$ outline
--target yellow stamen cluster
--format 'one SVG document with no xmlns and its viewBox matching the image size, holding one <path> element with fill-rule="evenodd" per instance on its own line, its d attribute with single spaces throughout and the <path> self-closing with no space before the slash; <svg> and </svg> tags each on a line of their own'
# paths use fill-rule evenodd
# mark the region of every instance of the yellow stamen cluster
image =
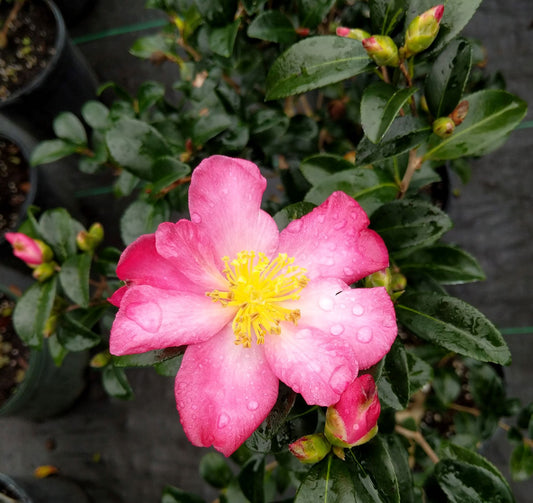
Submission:
<svg viewBox="0 0 533 503">
<path fill-rule="evenodd" d="M 289 321 L 296 324 L 300 316 L 300 309 L 287 309 L 282 304 L 287 301 L 299 299 L 299 292 L 309 283 L 304 269 L 293 265 L 294 258 L 289 258 L 286 254 L 280 253 L 275 259 L 271 260 L 263 253 L 243 251 L 237 254 L 237 258 L 230 261 L 229 257 L 222 257 L 225 267 L 223 271 L 228 281 L 228 291 L 215 290 L 205 293 L 215 302 L 220 302 L 224 307 L 233 306 L 238 308 L 232 324 L 233 330 L 236 338 L 235 343 L 250 348 L 254 333 L 258 344 L 263 344 L 265 334 L 281 334 L 280 321 Z"/>
</svg>

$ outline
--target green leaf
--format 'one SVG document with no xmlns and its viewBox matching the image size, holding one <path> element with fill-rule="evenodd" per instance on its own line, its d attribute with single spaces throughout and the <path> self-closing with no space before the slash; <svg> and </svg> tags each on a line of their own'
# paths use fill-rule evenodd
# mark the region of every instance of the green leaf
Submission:
<svg viewBox="0 0 533 503">
<path fill-rule="evenodd" d="M 322 36 L 308 38 L 294 44 L 273 63 L 269 71 L 266 82 L 267 91 L 266 96 L 267 100 L 277 99 L 296 94 L 301 93 L 347 79 L 365 71 L 369 71 L 373 66 L 360 42 L 351 39 L 334 36 Z"/>
<path fill-rule="evenodd" d="M 102 376 L 102 383 L 105 390 L 109 395 L 121 399 L 128 400 L 133 398 L 133 391 L 129 383 L 123 368 L 118 368 L 113 365 L 108 365 L 103 369 Z"/>
<path fill-rule="evenodd" d="M 373 143 L 377 143 L 381 141 L 402 108 L 410 97 L 418 90 L 414 87 L 401 89 L 397 89 L 393 86 L 384 82 L 377 82 L 368 86 L 364 91 L 361 102 L 361 124 L 366 135 Z"/>
<path fill-rule="evenodd" d="M 139 114 L 143 114 L 148 108 L 164 98 L 165 92 L 165 86 L 159 82 L 149 81 L 141 84 L 138 91 L 137 97 L 139 110 Z"/>
<path fill-rule="evenodd" d="M 353 169 L 354 165 L 340 156 L 329 154 L 318 154 L 304 159 L 300 165 L 300 170 L 304 176 L 312 185 L 316 185 L 326 179 L 331 175 L 341 171 Z"/>
<path fill-rule="evenodd" d="M 302 217 L 313 210 L 316 206 L 314 204 L 307 202 L 304 201 L 292 204 L 285 207 L 274 215 L 274 219 L 280 231 L 286 227 L 291 221 L 298 219 Z"/>
<path fill-rule="evenodd" d="M 256 17 L 248 27 L 247 34 L 249 37 L 283 44 L 292 44 L 297 38 L 294 26 L 288 17 L 280 11 L 274 10 L 270 10 L 262 13 Z"/>
<path fill-rule="evenodd" d="M 49 352 L 52 359 L 57 367 L 61 366 L 65 358 L 69 352 L 59 341 L 56 333 L 50 335 L 46 340 L 48 347 Z"/>
<path fill-rule="evenodd" d="M 105 105 L 98 101 L 94 100 L 90 100 L 84 104 L 82 108 L 81 113 L 84 119 L 91 128 L 98 130 L 104 130 L 108 128 L 110 124 L 109 115 L 109 109 Z"/>
<path fill-rule="evenodd" d="M 183 178 L 189 174 L 191 170 L 189 166 L 174 157 L 166 156 L 158 158 L 154 163 L 153 168 L 156 180 L 152 187 L 152 192 L 157 194 L 160 191 L 177 180 Z"/>
<path fill-rule="evenodd" d="M 156 175 L 152 168 L 153 164 L 157 158 L 172 154 L 168 144 L 160 133 L 154 128 L 145 122 L 134 119 L 124 118 L 115 123 L 112 128 L 107 131 L 106 136 L 106 141 L 110 152 L 114 159 L 122 166 L 133 174 L 145 180 L 153 180 Z"/>
<path fill-rule="evenodd" d="M 127 246 L 141 235 L 155 232 L 159 224 L 169 220 L 170 216 L 170 211 L 167 203 L 163 199 L 152 204 L 150 202 L 142 200 L 137 200 L 128 207 L 121 218 L 120 224 L 121 238 Z"/>
<path fill-rule="evenodd" d="M 402 410 L 407 407 L 410 395 L 409 384 L 408 363 L 405 348 L 402 342 L 397 338 L 386 357 L 381 377 L 378 382 L 378 394 L 382 402 L 388 406 L 398 410 Z"/>
<path fill-rule="evenodd" d="M 171 486 L 166 486 L 163 490 L 162 494 L 161 503 L 205 503 L 204 499 L 198 496 L 184 491 L 178 488 Z"/>
<path fill-rule="evenodd" d="M 61 262 L 65 261 L 68 257 L 77 253 L 76 237 L 79 231 L 83 230 L 81 224 L 72 218 L 64 208 L 55 208 L 44 212 L 39 219 L 39 229 L 42 239 L 48 243 L 53 250 L 55 257 Z"/>
<path fill-rule="evenodd" d="M 385 172 L 358 167 L 339 172 L 330 176 L 310 190 L 305 197 L 305 201 L 318 205 L 325 201 L 334 191 L 343 191 L 355 199 L 369 215 L 385 203 L 394 200 L 398 192 L 398 188 L 395 182 Z"/>
<path fill-rule="evenodd" d="M 371 217 L 371 227 L 378 232 L 384 240 L 391 255 L 396 258 L 404 257 L 416 250 L 433 244 L 446 232 L 452 227 L 452 223 L 448 215 L 435 206 L 423 201 L 409 200 L 398 200 L 382 205 Z"/>
<path fill-rule="evenodd" d="M 198 145 L 202 145 L 222 132 L 227 129 L 232 125 L 232 121 L 230 117 L 223 113 L 210 113 L 210 114 L 200 117 L 194 125 L 192 134 L 194 143 Z"/>
<path fill-rule="evenodd" d="M 137 187 L 141 181 L 139 178 L 130 172 L 123 169 L 115 180 L 113 184 L 113 192 L 116 197 L 122 197 L 129 196 L 133 191 Z"/>
<path fill-rule="evenodd" d="M 319 463 L 313 466 L 309 471 L 299 487 L 293 503 L 307 503 L 311 502 L 334 503 L 353 503 L 365 500 L 359 500 L 354 485 L 351 474 L 346 463 L 331 455 Z M 378 502 L 381 500 L 367 500 Z"/>
<path fill-rule="evenodd" d="M 233 476 L 232 471 L 223 455 L 216 452 L 211 452 L 204 455 L 201 460 L 199 466 L 199 471 L 200 475 L 207 483 L 213 487 L 220 489 L 227 487 Z"/>
<path fill-rule="evenodd" d="M 522 443 L 514 448 L 511 454 L 510 463 L 510 468 L 512 479 L 515 481 L 524 481 L 529 479 L 533 474 L 533 451 L 531 447 L 524 443 Z"/>
<path fill-rule="evenodd" d="M 461 391 L 461 381 L 453 368 L 445 367 L 447 368 L 439 368 L 435 369 L 434 379 L 432 383 L 432 386 L 436 396 L 443 406 L 447 408 L 457 399 Z"/>
<path fill-rule="evenodd" d="M 316 28 L 325 18 L 335 2 L 334 0 L 298 0 L 298 9 L 300 20 L 300 25 L 305 27 Z"/>
<path fill-rule="evenodd" d="M 478 408 L 486 415 L 498 415 L 496 416 L 506 415 L 506 395 L 502 379 L 497 373 L 492 366 L 485 364 L 469 365 L 469 387 L 474 401 Z"/>
<path fill-rule="evenodd" d="M 370 16 L 373 28 L 372 32 L 376 34 L 387 35 L 389 34 L 403 17 L 406 7 L 406 0 L 369 0 Z"/>
<path fill-rule="evenodd" d="M 218 26 L 230 23 L 234 18 L 237 7 L 237 0 L 195 0 L 195 3 L 201 15 L 207 22 L 209 24 Z"/>
<path fill-rule="evenodd" d="M 241 19 L 240 17 L 233 21 L 232 23 L 222 27 L 211 28 L 208 38 L 209 48 L 216 54 L 228 58 L 232 55 L 235 42 L 240 25 Z"/>
<path fill-rule="evenodd" d="M 265 459 L 263 455 L 259 458 L 253 457 L 245 464 L 238 477 L 240 487 L 243 493 L 251 503 L 265 503 L 264 485 L 265 465 Z"/>
<path fill-rule="evenodd" d="M 500 146 L 505 137 L 521 122 L 527 111 L 527 104 L 519 98 L 505 91 L 497 90 L 482 90 L 464 98 L 469 104 L 468 114 L 463 122 L 455 128 L 454 133 L 447 138 L 443 139 L 433 135 L 427 149 L 423 159 L 441 160 L 454 159 L 460 157 L 485 154 Z"/>
<path fill-rule="evenodd" d="M 40 348 L 42 343 L 45 326 L 52 310 L 55 298 L 57 282 L 56 277 L 52 277 L 51 279 L 43 283 L 34 283 L 18 300 L 13 313 L 13 321 L 14 327 L 18 335 L 29 347 Z"/>
<path fill-rule="evenodd" d="M 461 98 L 470 74 L 470 70 L 472 65 L 472 50 L 468 41 L 464 39 L 455 39 L 439 55 L 433 64 L 427 76 L 425 86 L 425 95 L 430 112 L 437 118 L 448 115 L 455 109 Z"/>
<path fill-rule="evenodd" d="M 78 145 L 87 145 L 87 138 L 84 126 L 83 125 L 76 115 L 71 112 L 63 112 L 56 116 L 53 122 L 53 129 L 56 135 L 60 138 Z"/>
<path fill-rule="evenodd" d="M 409 464 L 409 455 L 404 442 L 404 439 L 397 435 L 386 435 L 384 438 L 387 444 L 387 448 L 396 478 L 399 492 L 400 502 L 403 503 L 415 503 L 413 477 L 410 465 Z"/>
<path fill-rule="evenodd" d="M 60 343 L 69 351 L 82 351 L 94 347 L 103 341 L 100 335 L 94 332 L 84 323 L 71 313 L 66 313 L 61 317 L 61 321 L 57 330 L 57 336 Z"/>
<path fill-rule="evenodd" d="M 39 143 L 32 152 L 30 160 L 30 164 L 33 166 L 50 163 L 73 154 L 77 152 L 78 145 L 70 142 L 59 139 L 54 139 L 52 140 L 46 140 Z"/>
<path fill-rule="evenodd" d="M 433 367 L 422 359 L 410 352 L 406 353 L 409 372 L 408 374 L 409 378 L 409 391 L 411 396 L 419 390 L 433 379 Z"/>
<path fill-rule="evenodd" d="M 402 273 L 406 274 L 422 272 L 428 275 L 440 284 L 452 285 L 484 280 L 485 276 L 480 266 L 474 257 L 457 247 L 443 244 L 438 244 L 431 247 L 421 249 L 410 254 L 404 258 L 397 261 Z"/>
<path fill-rule="evenodd" d="M 116 367 L 126 368 L 131 367 L 150 367 L 176 357 L 184 353 L 185 347 L 172 347 L 167 349 L 148 351 L 148 352 L 136 354 L 119 356 L 113 356 L 113 362 Z"/>
<path fill-rule="evenodd" d="M 487 318 L 472 306 L 457 298 L 426 292 L 420 293 L 404 293 L 396 304 L 398 321 L 409 330 L 419 337 L 451 351 L 483 361 L 488 361 L 505 365 L 510 362 L 511 356 L 508 348 L 501 334 Z"/>
<path fill-rule="evenodd" d="M 89 303 L 89 279 L 92 256 L 86 252 L 68 257 L 62 265 L 59 276 L 60 283 L 64 291 L 71 300 L 82 307 L 88 307 Z"/>
<path fill-rule="evenodd" d="M 164 35 L 161 33 L 157 34 L 138 38 L 131 47 L 129 51 L 134 56 L 145 59 L 151 58 L 154 53 L 172 54 L 173 44 L 172 38 Z"/>
</svg>

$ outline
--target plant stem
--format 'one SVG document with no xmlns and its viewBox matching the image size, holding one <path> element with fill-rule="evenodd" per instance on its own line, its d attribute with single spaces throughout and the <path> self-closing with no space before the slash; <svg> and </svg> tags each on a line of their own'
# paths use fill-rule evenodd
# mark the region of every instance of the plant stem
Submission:
<svg viewBox="0 0 533 503">
<path fill-rule="evenodd" d="M 400 184 L 400 192 L 398 198 L 402 199 L 405 195 L 409 187 L 412 178 L 415 172 L 421 167 L 422 163 L 422 157 L 417 157 L 417 153 L 416 149 L 412 149 L 409 153 L 409 159 L 407 169 L 402 180 Z"/>
<path fill-rule="evenodd" d="M 426 440 L 422 434 L 418 431 L 413 431 L 398 425 L 395 426 L 395 431 L 403 436 L 408 439 L 412 440 L 418 444 L 434 464 L 439 463 L 439 458 L 433 449 Z"/>
<path fill-rule="evenodd" d="M 0 32 L 0 49 L 4 49 L 7 45 L 9 28 L 12 23 L 15 19 L 26 0 L 16 0 Z"/>
</svg>

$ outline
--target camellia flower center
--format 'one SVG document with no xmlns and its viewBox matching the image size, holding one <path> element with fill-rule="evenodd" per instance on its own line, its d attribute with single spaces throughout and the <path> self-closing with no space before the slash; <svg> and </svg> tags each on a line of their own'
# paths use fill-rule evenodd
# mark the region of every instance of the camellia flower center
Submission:
<svg viewBox="0 0 533 503">
<path fill-rule="evenodd" d="M 304 269 L 293 265 L 294 259 L 281 252 L 275 259 L 271 260 L 263 253 L 244 251 L 237 254 L 237 258 L 230 261 L 229 257 L 222 258 L 225 264 L 223 272 L 226 276 L 229 287 L 228 291 L 214 290 L 205 294 L 216 302 L 220 302 L 224 307 L 232 306 L 237 308 L 232 327 L 236 338 L 235 343 L 250 348 L 252 340 L 252 334 L 255 334 L 257 343 L 262 345 L 265 334 L 281 334 L 280 322 L 289 321 L 296 324 L 300 316 L 300 310 L 283 307 L 283 302 L 299 299 L 299 292 L 309 283 Z"/>
</svg>

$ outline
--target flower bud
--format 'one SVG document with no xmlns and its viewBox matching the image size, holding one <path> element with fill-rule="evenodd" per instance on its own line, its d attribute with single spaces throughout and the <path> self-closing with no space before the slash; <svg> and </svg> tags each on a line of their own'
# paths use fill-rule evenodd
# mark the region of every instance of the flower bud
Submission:
<svg viewBox="0 0 533 503">
<path fill-rule="evenodd" d="M 385 287 L 390 294 L 391 287 L 391 273 L 389 268 L 387 268 L 376 272 L 370 275 L 365 278 L 365 287 L 368 288 L 381 287 Z"/>
<path fill-rule="evenodd" d="M 58 267 L 57 263 L 53 261 L 49 262 L 46 262 L 39 265 L 34 268 L 32 275 L 38 282 L 43 282 L 47 280 L 54 275 L 56 271 L 56 267 Z"/>
<path fill-rule="evenodd" d="M 449 116 L 452 120 L 456 126 L 460 125 L 465 119 L 469 109 L 469 102 L 466 100 L 462 100 L 456 107 Z"/>
<path fill-rule="evenodd" d="M 46 337 L 50 337 L 53 333 L 54 334 L 57 328 L 58 320 L 58 314 L 52 312 L 52 313 L 46 321 L 43 331 L 43 335 Z"/>
<path fill-rule="evenodd" d="M 331 450 L 331 445 L 322 433 L 314 434 L 302 437 L 295 442 L 289 445 L 289 451 L 303 463 L 308 464 L 316 463 L 322 460 Z"/>
<path fill-rule="evenodd" d="M 391 276 L 391 286 L 390 284 L 391 291 L 396 292 L 405 290 L 405 289 L 407 285 L 407 281 L 406 277 L 402 274 L 398 272 L 394 272 Z"/>
<path fill-rule="evenodd" d="M 365 30 L 359 29 L 352 29 L 344 27 L 336 27 L 336 34 L 342 37 L 354 39 L 360 41 L 371 37 L 370 33 L 366 32 Z"/>
<path fill-rule="evenodd" d="M 455 124 L 453 120 L 449 117 L 442 117 L 435 120 L 432 125 L 433 132 L 438 136 L 442 138 L 446 138 L 452 135 L 455 128 Z"/>
<path fill-rule="evenodd" d="M 76 238 L 76 242 L 79 249 L 83 251 L 92 252 L 96 249 L 103 239 L 104 235 L 103 226 L 99 223 L 95 223 L 91 225 L 88 231 L 81 231 L 77 234 Z"/>
<path fill-rule="evenodd" d="M 333 446 L 347 448 L 362 444 L 370 440 L 378 431 L 377 421 L 381 410 L 375 383 L 371 375 L 365 374 L 355 379 L 342 394 L 339 401 L 335 405 L 328 407 L 326 414 L 325 436 Z"/>
<path fill-rule="evenodd" d="M 363 39 L 362 43 L 367 53 L 374 61 L 379 66 L 387 66 L 398 67 L 400 63 L 398 49 L 392 38 L 382 35 L 376 35 Z"/>
<path fill-rule="evenodd" d="M 92 368 L 98 368 L 98 369 L 106 367 L 110 362 L 111 360 L 111 354 L 107 351 L 103 351 L 94 355 L 91 359 L 88 365 Z"/>
<path fill-rule="evenodd" d="M 438 33 L 445 6 L 441 4 L 430 9 L 412 20 L 406 32 L 404 49 L 406 58 L 427 49 L 433 43 Z"/>
<path fill-rule="evenodd" d="M 5 234 L 6 239 L 11 245 L 13 249 L 13 254 L 18 258 L 22 260 L 29 266 L 34 266 L 39 265 L 52 259 L 53 257 L 53 253 L 50 247 L 41 240 L 34 239 L 22 233 L 17 233 L 9 232 Z"/>
</svg>

